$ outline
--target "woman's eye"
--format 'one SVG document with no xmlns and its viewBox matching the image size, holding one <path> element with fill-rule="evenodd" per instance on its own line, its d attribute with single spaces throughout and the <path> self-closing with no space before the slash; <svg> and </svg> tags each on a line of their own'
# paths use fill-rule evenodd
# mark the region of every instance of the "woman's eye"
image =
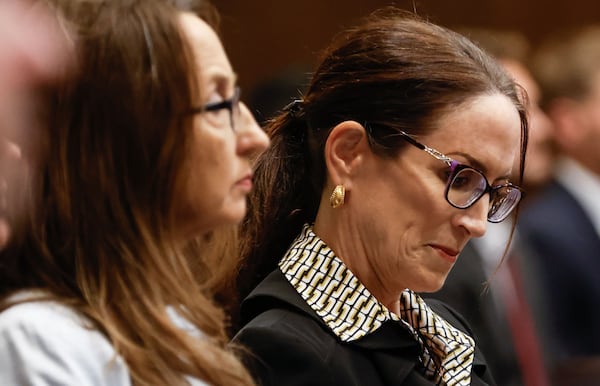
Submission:
<svg viewBox="0 0 600 386">
<path fill-rule="evenodd" d="M 207 104 L 211 105 L 213 104 L 217 104 L 224 101 L 225 99 L 220 93 L 216 92 L 212 92 L 209 96 L 209 98 L 207 102 Z"/>
<path fill-rule="evenodd" d="M 471 177 L 468 177 L 459 175 L 454 178 L 452 186 L 458 188 L 464 187 L 468 187 L 472 186 Z"/>
<path fill-rule="evenodd" d="M 441 180 L 444 182 L 447 182 L 450 177 L 452 173 L 451 170 L 447 169 L 442 171 L 441 171 L 439 175 Z"/>
</svg>

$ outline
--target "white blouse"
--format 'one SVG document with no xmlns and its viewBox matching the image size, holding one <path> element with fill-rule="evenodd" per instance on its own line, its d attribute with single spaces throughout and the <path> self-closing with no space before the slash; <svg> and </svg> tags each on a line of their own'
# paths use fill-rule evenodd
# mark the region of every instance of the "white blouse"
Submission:
<svg viewBox="0 0 600 386">
<path fill-rule="evenodd" d="M 130 386 L 131 382 L 126 363 L 115 351 L 108 339 L 91 325 L 85 318 L 66 306 L 48 301 L 32 301 L 12 306 L 0 314 L 0 385 L 59 386 Z M 202 380 L 187 378 L 191 385 L 197 386 L 206 385 Z"/>
</svg>

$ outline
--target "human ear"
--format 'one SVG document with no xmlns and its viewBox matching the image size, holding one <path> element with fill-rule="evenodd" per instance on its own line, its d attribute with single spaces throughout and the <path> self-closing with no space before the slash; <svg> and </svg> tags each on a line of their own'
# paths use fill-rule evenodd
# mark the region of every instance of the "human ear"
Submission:
<svg viewBox="0 0 600 386">
<path fill-rule="evenodd" d="M 347 189 L 351 188 L 351 177 L 361 165 L 364 161 L 365 155 L 371 152 L 369 145 L 367 133 L 364 126 L 355 121 L 343 121 L 334 127 L 331 131 L 326 142 L 324 155 L 329 177 L 334 186 L 341 184 Z"/>
</svg>

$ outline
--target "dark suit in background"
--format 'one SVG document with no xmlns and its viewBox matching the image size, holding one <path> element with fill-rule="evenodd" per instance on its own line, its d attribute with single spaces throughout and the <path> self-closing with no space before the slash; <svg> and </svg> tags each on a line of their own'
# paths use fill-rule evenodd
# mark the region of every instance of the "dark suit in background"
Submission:
<svg viewBox="0 0 600 386">
<path fill-rule="evenodd" d="M 554 182 L 523 212 L 519 224 L 520 233 L 528 242 L 535 252 L 531 257 L 535 262 L 541 285 L 545 294 L 548 323 L 553 345 L 551 349 L 559 362 L 568 358 L 596 356 L 600 355 L 600 238 L 588 215 L 572 195 L 560 183 Z"/>
</svg>

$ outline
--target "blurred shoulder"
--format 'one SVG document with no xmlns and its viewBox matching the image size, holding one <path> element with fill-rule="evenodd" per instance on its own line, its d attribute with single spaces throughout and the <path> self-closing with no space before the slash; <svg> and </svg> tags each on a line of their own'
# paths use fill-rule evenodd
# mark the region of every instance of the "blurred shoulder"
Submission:
<svg viewBox="0 0 600 386">
<path fill-rule="evenodd" d="M 11 307 L 0 313 L 0 373 L 15 384 L 25 383 L 34 385 L 57 384 L 102 385 L 130 385 L 129 375 L 125 365 L 106 337 L 93 327 L 91 322 L 68 307 L 51 301 L 29 301 Z"/>
<path fill-rule="evenodd" d="M 49 335 L 48 339 L 64 338 L 65 337 L 97 336 L 97 338 L 103 338 L 103 336 L 93 328 L 91 322 L 70 308 L 58 303 L 50 301 L 39 301 L 33 300 L 18 304 L 11 307 L 0 313 L 0 332 L 3 336 L 18 332 L 29 335 Z"/>
</svg>

